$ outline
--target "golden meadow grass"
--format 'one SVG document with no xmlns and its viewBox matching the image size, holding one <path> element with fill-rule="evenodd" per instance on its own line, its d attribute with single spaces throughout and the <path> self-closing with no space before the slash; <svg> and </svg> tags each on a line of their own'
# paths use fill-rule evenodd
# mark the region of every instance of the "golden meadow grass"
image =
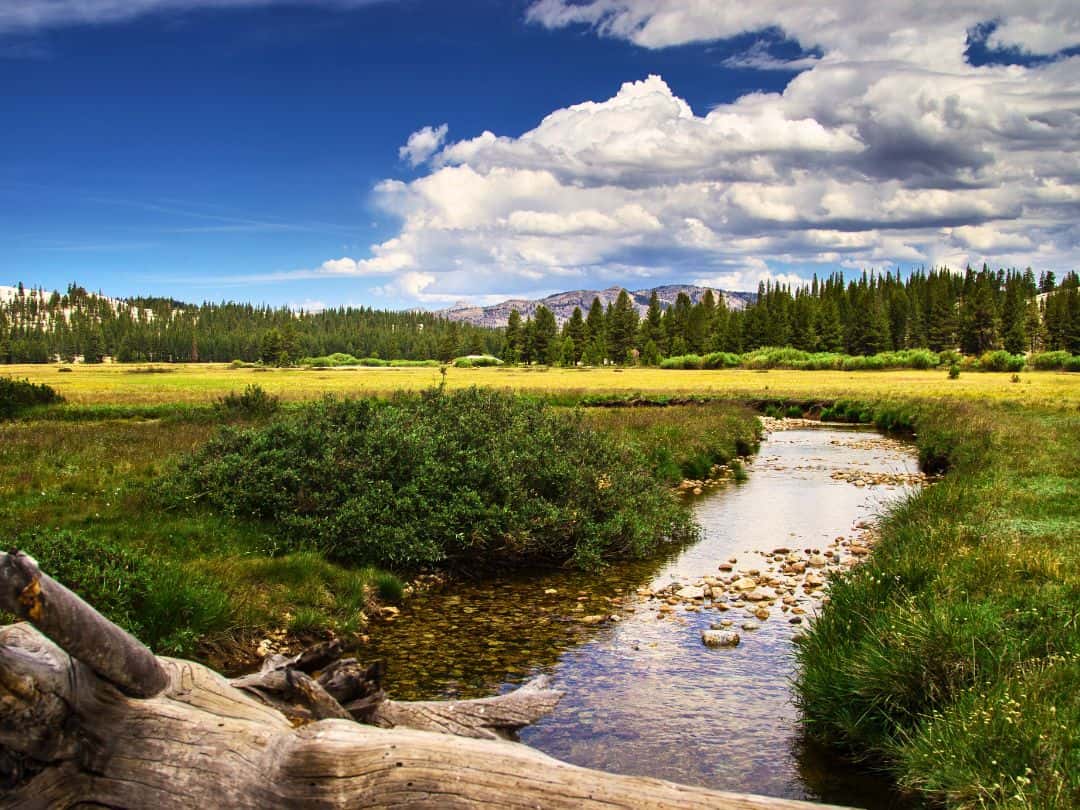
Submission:
<svg viewBox="0 0 1080 810">
<path fill-rule="evenodd" d="M 1080 408 L 1080 374 L 1060 372 L 1022 371 L 1016 383 L 1007 372 L 963 372 L 958 380 L 949 380 L 944 370 L 841 371 L 749 370 L 741 369 L 676 371 L 651 368 L 587 368 L 506 367 L 446 370 L 447 387 L 489 386 L 525 392 L 573 395 L 616 393 L 692 394 L 762 398 L 779 396 L 831 399 L 842 397 L 881 399 L 913 397 L 1007 401 L 1053 408 Z M 328 393 L 344 396 L 378 396 L 401 390 L 419 390 L 439 384 L 441 377 L 439 368 L 347 368 L 327 370 L 233 368 L 226 364 L 189 364 L 159 365 L 169 373 L 134 373 L 139 365 L 109 364 L 101 365 L 72 365 L 70 373 L 60 373 L 54 365 L 17 365 L 4 367 L 3 374 L 52 385 L 73 405 L 149 405 L 175 403 L 206 403 L 255 383 L 286 401 L 314 399 Z"/>
</svg>

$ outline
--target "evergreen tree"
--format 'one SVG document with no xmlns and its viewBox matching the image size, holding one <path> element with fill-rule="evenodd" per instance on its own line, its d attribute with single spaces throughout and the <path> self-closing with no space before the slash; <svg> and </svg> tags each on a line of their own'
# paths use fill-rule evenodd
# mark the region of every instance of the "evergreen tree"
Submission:
<svg viewBox="0 0 1080 810">
<path fill-rule="evenodd" d="M 626 290 L 621 289 L 608 317 L 608 349 L 610 358 L 617 363 L 624 363 L 628 361 L 635 346 L 638 323 L 638 313 Z"/>
<path fill-rule="evenodd" d="M 555 365 L 558 361 L 562 348 L 556 339 L 558 334 L 556 319 L 552 311 L 543 305 L 539 305 L 534 313 L 532 343 L 532 355 L 537 362 L 549 365 Z"/>
<path fill-rule="evenodd" d="M 515 307 L 510 312 L 506 329 L 504 347 L 502 358 L 505 362 L 512 363 L 521 362 L 522 358 L 524 338 L 521 315 Z"/>
<path fill-rule="evenodd" d="M 586 326 L 586 346 L 584 354 L 585 362 L 591 365 L 602 365 L 607 355 L 607 349 L 604 310 L 599 298 L 595 297 L 591 305 L 585 322 Z"/>
<path fill-rule="evenodd" d="M 564 326 L 564 336 L 572 340 L 574 345 L 574 355 L 573 359 L 575 364 L 581 360 L 586 343 L 586 325 L 580 308 L 575 306 L 571 316 Z"/>
</svg>

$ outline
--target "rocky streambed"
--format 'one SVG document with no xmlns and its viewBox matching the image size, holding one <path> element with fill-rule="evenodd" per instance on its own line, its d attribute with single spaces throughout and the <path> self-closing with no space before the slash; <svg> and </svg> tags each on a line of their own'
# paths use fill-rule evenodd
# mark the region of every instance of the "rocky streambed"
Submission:
<svg viewBox="0 0 1080 810">
<path fill-rule="evenodd" d="M 376 625 L 361 656 L 387 660 L 386 688 L 393 698 L 476 697 L 503 691 L 536 673 L 547 673 L 566 695 L 555 713 L 521 733 L 524 742 L 575 764 L 720 788 L 870 807 L 904 807 L 888 786 L 819 752 L 802 739 L 791 695 L 796 640 L 827 598 L 829 572 L 858 564 L 875 546 L 875 518 L 909 488 L 924 483 L 910 447 L 871 431 L 786 420 L 766 420 L 767 436 L 757 457 L 745 461 L 747 480 L 737 482 L 729 470 L 715 469 L 707 481 L 684 483 L 680 490 L 690 497 L 704 533 L 701 541 L 664 560 L 614 566 L 597 576 L 571 572 L 546 572 L 472 584 L 457 583 L 413 597 L 392 620 Z"/>
</svg>

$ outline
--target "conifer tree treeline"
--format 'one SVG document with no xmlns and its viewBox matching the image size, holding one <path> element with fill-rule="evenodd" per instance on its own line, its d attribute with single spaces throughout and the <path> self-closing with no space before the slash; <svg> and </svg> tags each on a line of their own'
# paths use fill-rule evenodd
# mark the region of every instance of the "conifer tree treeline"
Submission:
<svg viewBox="0 0 1080 810">
<path fill-rule="evenodd" d="M 715 352 L 741 353 L 768 346 L 859 355 L 902 349 L 958 350 L 974 356 L 998 348 L 1014 353 L 1063 350 L 1080 355 L 1080 276 L 1070 271 L 1059 283 L 1054 274 L 987 268 L 957 274 L 946 268 L 914 271 L 910 275 L 866 273 L 847 281 L 839 272 L 800 288 L 766 283 L 759 286 L 757 301 L 741 310 L 731 310 L 709 290 L 694 304 L 684 292 L 665 310 L 654 292 L 645 316 L 640 315 L 625 289 L 606 307 L 596 298 L 586 313 L 577 308 L 560 329 L 551 310 L 540 305 L 527 320 L 514 310 L 505 329 L 488 329 L 445 319 L 434 313 L 384 311 L 361 307 L 297 314 L 288 309 L 232 303 L 189 305 L 163 298 L 131 299 L 120 304 L 71 284 L 64 294 L 22 289 L 10 302 L 0 304 L 0 363 L 66 361 L 79 356 L 92 363 L 107 357 L 136 362 L 259 361 L 278 364 L 340 352 L 359 357 L 446 361 L 465 354 L 494 354 L 509 362 L 571 365 L 638 362 L 653 366 L 666 357 Z"/>
<path fill-rule="evenodd" d="M 695 305 L 684 292 L 665 310 L 655 294 L 641 319 L 625 289 L 607 309 L 595 298 L 586 315 L 577 308 L 556 336 L 553 314 L 542 306 L 526 321 L 514 309 L 507 328 L 504 359 L 513 362 L 588 364 L 638 362 L 653 366 L 665 357 L 716 352 L 744 353 L 763 347 L 791 347 L 805 351 L 866 355 L 906 349 L 957 350 L 972 356 L 1000 348 L 1015 353 L 1064 350 L 1080 355 L 1080 278 L 1072 271 L 1059 284 L 1051 272 L 1036 278 L 1032 270 L 991 271 L 986 265 L 957 274 L 946 268 L 914 271 L 904 279 L 899 273 L 865 274 L 849 281 L 838 273 L 800 288 L 766 283 L 759 286 L 757 301 L 742 310 L 730 310 L 708 290 Z"/>
<path fill-rule="evenodd" d="M 63 295 L 21 288 L 13 299 L 0 305 L 0 363 L 67 361 L 80 356 L 87 362 L 99 362 L 105 357 L 134 362 L 259 361 L 278 364 L 340 352 L 359 357 L 420 360 L 429 359 L 449 360 L 468 353 L 502 353 L 503 332 L 454 322 L 431 313 L 382 311 L 364 307 L 331 309 L 316 313 L 296 313 L 288 309 L 233 303 L 190 305 L 162 298 L 139 298 L 117 303 L 72 284 Z"/>
</svg>

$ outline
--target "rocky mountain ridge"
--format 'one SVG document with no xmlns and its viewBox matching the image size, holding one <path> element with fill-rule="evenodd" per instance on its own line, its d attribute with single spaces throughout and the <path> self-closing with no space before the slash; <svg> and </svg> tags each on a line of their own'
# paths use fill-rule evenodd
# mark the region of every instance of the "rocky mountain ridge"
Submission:
<svg viewBox="0 0 1080 810">
<path fill-rule="evenodd" d="M 554 313 L 558 323 L 562 324 L 571 317 L 574 307 L 578 307 L 586 314 L 594 298 L 599 298 L 604 307 L 614 302 L 623 288 L 617 285 L 603 290 L 577 290 L 558 293 L 539 299 L 510 299 L 494 305 L 486 306 L 461 305 L 442 310 L 438 314 L 452 320 L 488 327 L 501 327 L 506 325 L 511 310 L 517 309 L 523 318 L 531 316 L 540 305 L 544 305 Z M 707 289 L 711 289 L 718 302 L 721 298 L 730 309 L 741 309 L 756 299 L 756 293 L 727 291 L 693 285 L 677 284 L 632 291 L 627 290 L 640 315 L 644 316 L 648 308 L 650 297 L 655 289 L 662 309 L 672 306 L 680 293 L 686 293 L 692 304 L 698 302 L 704 295 Z"/>
</svg>

